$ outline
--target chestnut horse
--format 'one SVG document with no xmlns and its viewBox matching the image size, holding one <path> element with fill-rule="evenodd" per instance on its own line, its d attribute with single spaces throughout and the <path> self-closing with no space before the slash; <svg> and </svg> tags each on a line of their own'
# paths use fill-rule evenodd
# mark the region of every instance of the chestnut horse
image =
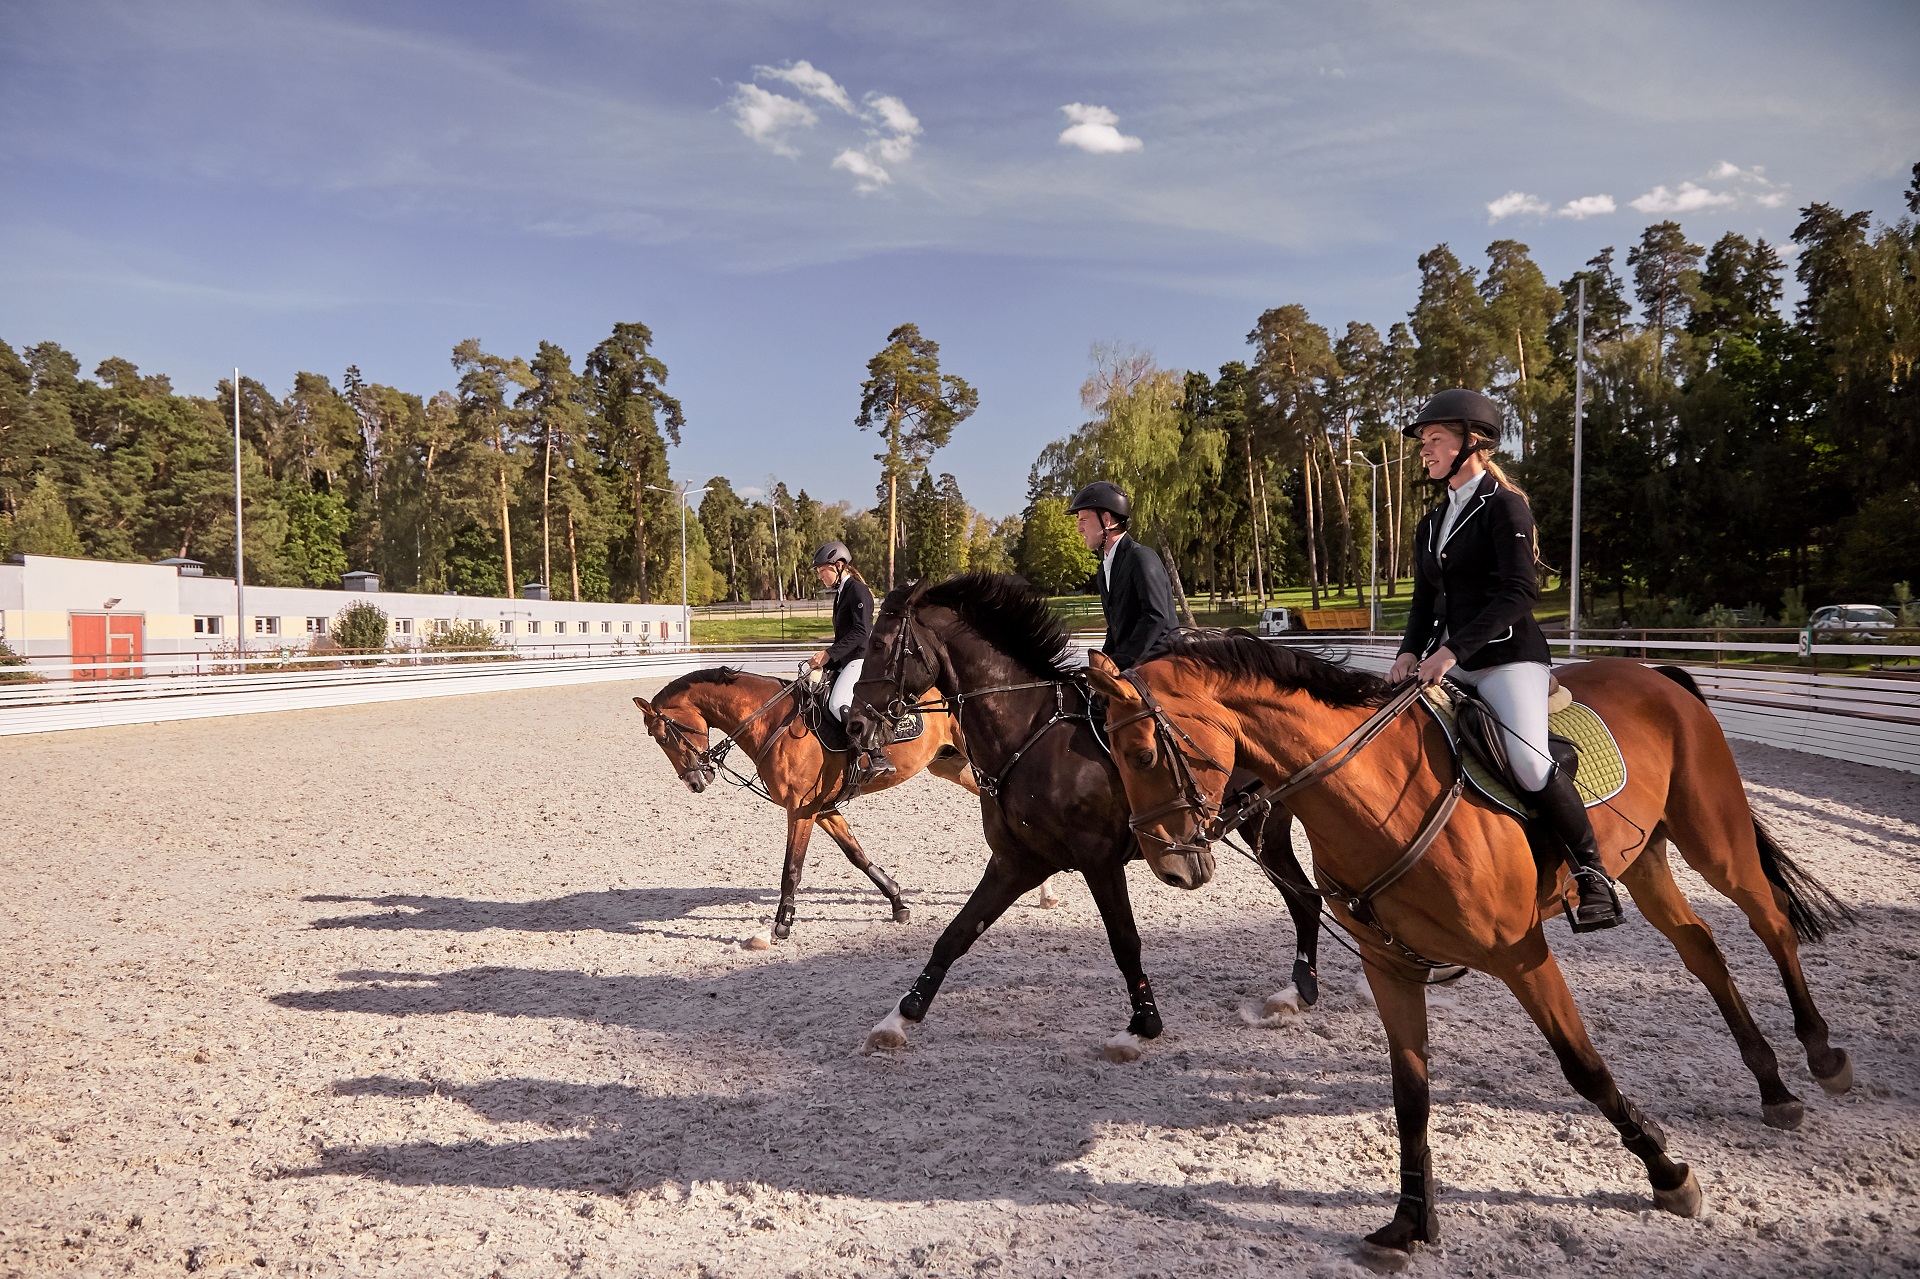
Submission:
<svg viewBox="0 0 1920 1279">
<path fill-rule="evenodd" d="M 1429 711 L 1407 705 L 1410 689 L 1242 634 L 1185 640 L 1125 677 L 1108 663 L 1091 674 L 1108 699 L 1114 753 L 1133 811 L 1139 845 L 1164 883 L 1189 887 L 1193 860 L 1205 849 L 1221 793 L 1215 770 L 1242 763 L 1275 787 L 1317 763 L 1309 782 L 1285 796 L 1309 833 L 1316 870 L 1338 919 L 1357 939 L 1390 1048 L 1393 1097 L 1401 1147 L 1401 1195 L 1394 1218 L 1362 1245 L 1368 1259 L 1393 1265 L 1436 1236 L 1428 1131 L 1429 1101 L 1426 989 L 1413 977 L 1413 958 L 1464 965 L 1500 979 L 1519 1000 L 1553 1048 L 1567 1080 L 1614 1124 L 1625 1147 L 1644 1162 L 1657 1206 L 1680 1215 L 1698 1214 L 1703 1200 L 1693 1171 L 1668 1157 L 1664 1133 L 1623 1096 L 1587 1034 L 1542 930 L 1543 919 L 1560 902 L 1567 872 L 1558 859 L 1542 874 L 1519 822 L 1475 797 L 1456 803 L 1458 771 L 1445 732 Z M 1676 884 L 1667 858 L 1669 838 L 1692 867 L 1740 908 L 1779 968 L 1810 1071 L 1828 1093 L 1845 1092 L 1853 1080 L 1847 1054 L 1832 1046 L 1801 971 L 1796 934 L 1812 940 L 1847 911 L 1780 850 L 1751 813 L 1734 758 L 1717 721 L 1684 671 L 1603 659 L 1555 671 L 1561 682 L 1608 723 L 1628 762 L 1626 789 L 1590 811 L 1606 866 L 1714 998 L 1759 1086 L 1764 1121 L 1775 1128 L 1798 1128 L 1805 1108 L 1781 1079 L 1775 1055 L 1747 1010 L 1713 937 Z M 1371 722 L 1385 727 L 1350 751 L 1349 735 Z"/>
<path fill-rule="evenodd" d="M 705 791 L 725 765 L 708 751 L 708 730 L 725 733 L 754 765 L 766 798 L 787 811 L 787 835 L 780 902 L 770 936 L 778 940 L 790 936 L 805 856 L 815 825 L 826 832 L 889 900 L 895 922 L 907 922 L 911 913 L 893 879 L 863 853 L 836 801 L 846 774 L 848 754 L 824 749 L 817 735 L 796 722 L 800 705 L 792 693 L 769 706 L 786 682 L 722 667 L 691 672 L 672 681 L 652 699 L 633 697 L 649 730 L 684 783 L 695 793 Z M 922 735 L 888 753 L 898 771 L 864 785 L 863 794 L 891 788 L 924 769 L 978 794 L 966 761 L 955 744 L 950 716 L 936 710 L 925 715 Z"/>
</svg>

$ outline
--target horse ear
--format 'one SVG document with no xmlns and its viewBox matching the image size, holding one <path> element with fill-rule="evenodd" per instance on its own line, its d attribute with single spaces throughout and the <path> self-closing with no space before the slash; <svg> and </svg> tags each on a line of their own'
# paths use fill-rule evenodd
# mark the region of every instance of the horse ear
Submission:
<svg viewBox="0 0 1920 1279">
<path fill-rule="evenodd" d="M 918 579 L 908 583 L 909 593 L 906 602 L 910 605 L 917 603 L 933 583 L 930 579 Z"/>
<path fill-rule="evenodd" d="M 1098 691 L 1110 701 L 1131 703 L 1139 700 L 1138 692 L 1132 684 L 1121 678 L 1121 672 L 1115 663 L 1103 653 L 1097 651 L 1090 654 L 1087 670 L 1089 678 Z"/>
<path fill-rule="evenodd" d="M 650 717 L 656 713 L 655 708 L 643 697 L 635 695 L 632 699 L 633 703 L 645 716 Z"/>
</svg>

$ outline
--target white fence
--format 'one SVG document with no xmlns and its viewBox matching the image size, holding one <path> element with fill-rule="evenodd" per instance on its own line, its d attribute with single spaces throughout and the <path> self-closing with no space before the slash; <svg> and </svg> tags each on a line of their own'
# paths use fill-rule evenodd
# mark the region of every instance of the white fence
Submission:
<svg viewBox="0 0 1920 1279">
<path fill-rule="evenodd" d="M 1694 677 L 1728 736 L 1844 760 L 1920 773 L 1920 679 L 1733 666 L 1706 666 L 1661 660 L 1661 664 L 1680 665 Z M 1347 655 L 1356 665 L 1383 673 L 1391 663 L 1400 637 L 1366 635 L 1302 639 L 1290 637 L 1282 642 L 1325 648 Z M 1728 649 L 1796 654 L 1799 645 L 1720 644 L 1653 639 L 1644 641 L 1606 640 L 1604 648 L 1660 651 Z M 1863 649 L 1854 645 L 1815 645 L 1812 651 L 1859 657 Z M 1920 654 L 1916 647 L 1873 647 L 1875 655 L 1906 656 Z M 1569 642 L 1550 638 L 1551 646 L 1564 650 Z M 1586 660 L 1584 656 L 1555 659 L 1561 664 Z M 1589 649 L 1602 646 L 1589 638 L 1582 646 Z"/>
<path fill-rule="evenodd" d="M 669 679 L 692 670 L 725 664 L 765 673 L 788 674 L 812 651 L 812 647 L 769 645 L 722 649 L 537 659 L 481 659 L 393 664 L 391 658 L 316 658 L 332 669 L 317 669 L 301 660 L 250 659 L 246 673 L 151 675 L 138 678 L 89 678 L 0 685 L 0 736 L 423 698 L 470 693 L 642 679 Z M 129 663 L 96 663 L 104 677 Z"/>
</svg>

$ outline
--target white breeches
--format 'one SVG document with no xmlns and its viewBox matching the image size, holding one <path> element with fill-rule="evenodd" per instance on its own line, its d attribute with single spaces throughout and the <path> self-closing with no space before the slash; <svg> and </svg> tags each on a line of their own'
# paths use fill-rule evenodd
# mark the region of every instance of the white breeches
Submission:
<svg viewBox="0 0 1920 1279">
<path fill-rule="evenodd" d="M 1455 665 L 1448 675 L 1473 687 L 1490 704 L 1503 725 L 1503 739 L 1517 783 L 1529 792 L 1545 788 L 1553 762 L 1548 749 L 1548 712 L 1550 669 L 1546 664 L 1520 662 L 1500 665 L 1472 672 Z"/>
<path fill-rule="evenodd" d="M 838 673 L 828 698 L 828 708 L 835 719 L 843 722 L 852 700 L 854 687 L 861 680 L 864 658 L 857 658 L 848 662 Z M 1544 728 L 1542 739 L 1544 743 Z"/>
</svg>

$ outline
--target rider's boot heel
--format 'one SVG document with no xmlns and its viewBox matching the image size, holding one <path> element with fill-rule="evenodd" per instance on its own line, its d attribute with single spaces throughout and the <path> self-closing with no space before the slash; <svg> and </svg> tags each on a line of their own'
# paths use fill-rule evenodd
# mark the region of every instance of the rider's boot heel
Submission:
<svg viewBox="0 0 1920 1279">
<path fill-rule="evenodd" d="M 1564 845 L 1578 895 L 1578 903 L 1567 913 L 1574 932 L 1598 931 L 1620 924 L 1623 915 L 1617 896 L 1602 867 L 1593 828 L 1573 780 L 1555 766 L 1546 787 L 1526 797 Z"/>
</svg>

